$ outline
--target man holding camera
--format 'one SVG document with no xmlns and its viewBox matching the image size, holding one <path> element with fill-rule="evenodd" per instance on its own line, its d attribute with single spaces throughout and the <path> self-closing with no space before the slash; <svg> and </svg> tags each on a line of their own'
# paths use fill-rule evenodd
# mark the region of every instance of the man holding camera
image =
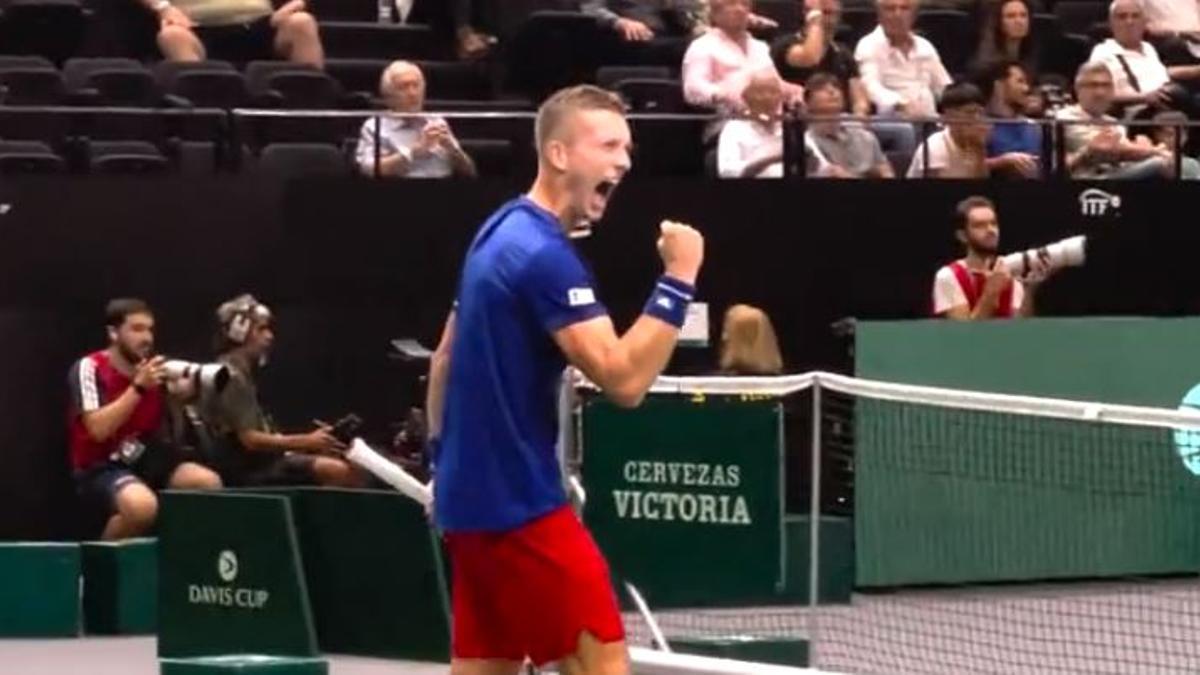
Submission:
<svg viewBox="0 0 1200 675">
<path fill-rule="evenodd" d="M 353 487 L 361 484 L 360 475 L 340 456 L 346 446 L 332 434 L 329 426 L 321 425 L 306 434 L 279 434 L 259 402 L 255 377 L 259 368 L 266 362 L 274 341 L 271 310 L 247 293 L 224 303 L 217 310 L 218 329 L 217 340 L 218 361 L 228 367 L 230 378 L 224 390 L 205 405 L 205 421 L 214 438 L 224 451 L 220 464 L 223 478 L 231 485 L 320 485 Z"/>
<path fill-rule="evenodd" d="M 1033 316 L 1034 296 L 1039 285 L 1054 270 L 1038 264 L 1021 278 L 1016 278 L 998 255 L 999 226 L 994 203 L 983 196 L 972 196 L 959 203 L 956 209 L 956 237 L 966 250 L 965 257 L 942 267 L 936 274 L 933 289 L 933 311 L 936 316 L 954 320 L 965 321 Z"/>
<path fill-rule="evenodd" d="M 107 304 L 106 315 L 109 348 L 86 355 L 72 366 L 69 377 L 71 396 L 68 427 L 71 462 L 78 493 L 89 516 L 103 516 L 101 539 L 114 540 L 143 535 L 154 526 L 158 503 L 153 488 L 214 489 L 222 487 L 218 474 L 194 462 L 184 461 L 158 436 L 163 418 L 165 373 L 163 357 L 154 355 L 154 314 L 146 303 L 136 299 L 116 299 Z M 100 521 L 87 529 L 98 529 Z"/>
</svg>

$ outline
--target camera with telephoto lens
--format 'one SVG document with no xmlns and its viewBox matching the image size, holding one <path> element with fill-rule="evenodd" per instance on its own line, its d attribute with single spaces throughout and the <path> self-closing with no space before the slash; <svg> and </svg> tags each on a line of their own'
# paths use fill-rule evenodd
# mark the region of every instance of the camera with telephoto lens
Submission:
<svg viewBox="0 0 1200 675">
<path fill-rule="evenodd" d="M 216 363 L 201 364 L 181 360 L 168 360 L 163 365 L 163 370 L 168 380 L 186 379 L 191 381 L 200 394 L 220 394 L 228 383 L 230 375 L 227 365 Z"/>
<path fill-rule="evenodd" d="M 1053 271 L 1067 267 L 1081 266 L 1085 263 L 1086 253 L 1086 237 L 1081 235 L 1061 240 L 1044 246 L 1002 256 L 1000 260 L 1004 263 L 1008 271 L 1015 277 L 1022 278 L 1032 273 Z"/>
<path fill-rule="evenodd" d="M 329 431 L 332 436 L 345 445 L 350 445 L 363 423 L 363 419 L 352 413 L 341 418 L 334 423 Z"/>
</svg>

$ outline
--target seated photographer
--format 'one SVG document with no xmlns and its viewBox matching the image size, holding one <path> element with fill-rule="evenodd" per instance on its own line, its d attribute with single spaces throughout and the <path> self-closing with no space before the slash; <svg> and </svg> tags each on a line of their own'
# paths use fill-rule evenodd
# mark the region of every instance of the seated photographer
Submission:
<svg viewBox="0 0 1200 675">
<path fill-rule="evenodd" d="M 933 287 L 933 314 L 943 318 L 964 321 L 1033 316 L 1034 296 L 1039 285 L 1053 271 L 1032 261 L 1031 268 L 1021 279 L 1012 274 L 998 254 L 999 224 L 994 203 L 984 197 L 972 195 L 956 206 L 956 237 L 966 250 L 964 258 L 945 265 L 936 274 Z"/>
<path fill-rule="evenodd" d="M 217 465 L 226 484 L 241 486 L 272 485 L 316 485 L 354 487 L 361 484 L 361 475 L 339 456 L 346 446 L 332 434 L 330 427 L 322 425 L 307 433 L 293 434 L 278 433 L 259 402 L 256 381 L 257 370 L 265 364 L 274 341 L 271 311 L 247 293 L 224 303 L 217 310 L 217 360 L 229 368 L 229 381 L 223 391 L 203 404 L 205 424 L 212 434 L 221 457 Z"/>
<path fill-rule="evenodd" d="M 462 148 L 444 118 L 431 116 L 398 117 L 384 116 L 369 118 L 362 125 L 356 150 L 356 161 L 362 175 L 375 176 L 378 158 L 378 176 L 417 178 L 475 177 L 476 169 L 473 160 Z M 381 74 L 379 88 L 380 96 L 390 112 L 414 114 L 424 111 L 426 85 L 423 73 L 416 64 L 406 61 L 394 61 Z"/>
<path fill-rule="evenodd" d="M 109 348 L 84 356 L 73 365 L 68 376 L 71 393 L 68 434 L 72 468 L 78 494 L 86 513 L 85 536 L 113 540 L 145 535 L 156 521 L 158 502 L 154 489 L 217 489 L 223 484 L 217 474 L 196 462 L 183 461 L 176 449 L 159 434 L 163 420 L 165 371 L 163 357 L 154 355 L 154 315 L 146 302 L 134 299 L 115 299 L 107 304 L 106 317 Z"/>
</svg>

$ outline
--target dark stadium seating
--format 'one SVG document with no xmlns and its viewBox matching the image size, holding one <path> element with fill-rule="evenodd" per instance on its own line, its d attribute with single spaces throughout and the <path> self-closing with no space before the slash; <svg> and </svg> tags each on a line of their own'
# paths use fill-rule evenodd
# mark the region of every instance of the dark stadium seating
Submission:
<svg viewBox="0 0 1200 675">
<path fill-rule="evenodd" d="M 114 105 L 136 107 L 157 105 L 161 100 L 161 94 L 152 74 L 138 61 L 125 58 L 71 58 L 63 65 L 63 78 L 68 95 L 77 102 L 93 105 Z"/>
<path fill-rule="evenodd" d="M 52 105 L 61 102 L 65 91 L 61 75 L 51 62 L 40 56 L 0 56 L 0 103 L 7 105 Z"/>
<path fill-rule="evenodd" d="M 258 159 L 256 167 L 261 174 L 279 178 L 287 178 L 302 175 L 334 175 L 350 173 L 350 165 L 344 153 L 336 145 L 316 143 L 275 143 L 265 147 Z"/>
<path fill-rule="evenodd" d="M 36 55 L 44 57 L 55 63 L 60 63 L 77 54 L 83 40 L 87 19 L 80 0 L 8 0 L 3 4 L 0 16 L 0 53 L 23 55 Z"/>
<path fill-rule="evenodd" d="M 0 141 L 0 173 L 6 174 L 19 173 L 60 173 L 65 171 L 67 167 L 64 159 L 53 151 L 48 144 L 36 141 Z"/>
<path fill-rule="evenodd" d="M 161 90 L 177 105 L 230 109 L 246 105 L 250 99 L 243 76 L 228 62 L 211 60 L 193 63 L 160 62 L 155 69 L 155 77 Z"/>
<path fill-rule="evenodd" d="M 86 144 L 89 170 L 94 173 L 127 174 L 133 173 L 140 174 L 163 173 L 171 168 L 170 162 L 154 144 L 144 141 L 98 141 Z"/>
</svg>

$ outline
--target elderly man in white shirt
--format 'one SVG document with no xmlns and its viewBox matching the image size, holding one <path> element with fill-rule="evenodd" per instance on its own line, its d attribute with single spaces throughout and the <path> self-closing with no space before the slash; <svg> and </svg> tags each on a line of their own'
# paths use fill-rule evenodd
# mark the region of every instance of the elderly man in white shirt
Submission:
<svg viewBox="0 0 1200 675">
<path fill-rule="evenodd" d="M 1164 62 L 1171 65 L 1194 64 L 1200 62 L 1200 0 L 1143 0 L 1142 7 L 1147 20 L 1147 32 L 1150 40 L 1155 46 Z"/>
<path fill-rule="evenodd" d="M 454 175 L 472 177 L 476 175 L 475 163 L 462 148 L 443 118 L 429 115 L 411 116 L 424 110 L 425 94 L 425 79 L 419 67 L 409 61 L 395 61 L 383 71 L 380 81 L 380 94 L 392 112 L 409 114 L 403 117 L 381 116 L 367 119 L 362 126 L 356 150 L 356 161 L 361 172 L 368 176 L 424 178 L 444 178 Z"/>
<path fill-rule="evenodd" d="M 743 99 L 747 112 L 747 117 L 729 120 L 721 130 L 718 143 L 717 166 L 720 178 L 779 178 L 783 176 L 783 142 L 781 116 L 783 96 L 781 79 L 773 73 L 759 72 L 753 76 L 743 93 Z"/>
<path fill-rule="evenodd" d="M 1104 63 L 1112 75 L 1114 86 L 1114 102 L 1119 105 L 1125 105 L 1127 116 L 1136 115 L 1148 107 L 1161 108 L 1186 107 L 1182 88 L 1175 81 L 1200 79 L 1200 66 L 1186 65 L 1167 67 L 1161 60 L 1154 46 L 1144 40 L 1146 32 L 1146 18 L 1139 0 L 1113 0 L 1109 8 L 1109 23 L 1113 37 L 1095 46 L 1088 61 Z"/>
<path fill-rule="evenodd" d="M 927 40 L 913 33 L 917 0 L 876 0 L 879 26 L 858 42 L 855 53 L 862 79 L 871 100 L 880 114 L 913 117 L 936 116 L 938 99 L 951 80 L 935 47 Z"/>
<path fill-rule="evenodd" d="M 752 0 L 711 0 L 711 20 L 713 27 L 689 45 L 682 64 L 683 93 L 686 100 L 693 105 L 714 108 L 725 114 L 744 112 L 742 93 L 755 74 L 763 70 L 779 77 L 768 44 L 749 35 Z M 800 86 L 782 82 L 782 93 L 786 103 L 802 101 L 803 91 Z"/>
</svg>

